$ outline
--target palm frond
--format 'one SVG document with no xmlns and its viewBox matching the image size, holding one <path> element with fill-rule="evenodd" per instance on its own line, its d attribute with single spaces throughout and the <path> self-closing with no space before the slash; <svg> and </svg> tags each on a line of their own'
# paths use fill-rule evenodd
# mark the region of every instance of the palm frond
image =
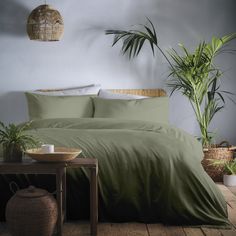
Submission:
<svg viewBox="0 0 236 236">
<path fill-rule="evenodd" d="M 128 31 L 120 30 L 106 30 L 105 33 L 107 35 L 114 35 L 114 38 L 112 46 L 116 45 L 120 40 L 124 40 L 121 42 L 123 43 L 121 51 L 125 54 L 127 53 L 130 59 L 131 58 L 138 56 L 143 46 L 145 41 L 149 42 L 153 54 L 154 56 L 155 52 L 154 45 L 158 44 L 156 32 L 153 24 L 147 17 L 149 25 L 141 25 L 143 28 L 143 30 L 135 30 L 133 29 Z"/>
</svg>

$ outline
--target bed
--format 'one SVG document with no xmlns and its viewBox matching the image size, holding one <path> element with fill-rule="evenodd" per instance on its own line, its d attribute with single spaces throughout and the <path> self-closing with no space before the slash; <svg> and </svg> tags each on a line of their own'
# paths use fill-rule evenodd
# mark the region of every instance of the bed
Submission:
<svg viewBox="0 0 236 236">
<path fill-rule="evenodd" d="M 79 147 L 83 150 L 82 157 L 97 158 L 99 163 L 99 221 L 110 221 L 121 222 L 128 221 L 151 222 L 162 222 L 167 224 L 196 225 L 207 225 L 227 228 L 230 224 L 227 218 L 227 211 L 226 202 L 214 183 L 205 172 L 202 167 L 201 162 L 203 155 L 201 144 L 191 135 L 164 122 L 158 122 L 150 120 L 144 121 L 137 118 L 133 120 L 127 119 L 110 117 L 106 118 L 99 116 L 94 118 L 89 117 L 77 118 L 46 118 L 34 120 L 27 132 L 38 137 L 46 143 L 52 143 L 58 146 Z M 89 215 L 89 195 L 88 174 L 85 169 L 79 170 L 69 170 L 67 174 L 68 197 L 67 201 L 68 219 L 87 219 Z M 9 181 L 15 180 L 22 188 L 31 184 L 54 191 L 54 176 L 19 175 L 15 176 L 10 176 L 1 176 L 0 180 L 1 188 L 6 190 L 0 194 L 0 210 L 2 219 L 6 201 L 11 195 L 8 186 Z M 166 97 L 166 92 L 160 89 L 142 90 L 111 90 L 115 93 L 126 93 L 145 96 L 158 97 Z M 156 116 L 148 114 L 147 118 Z"/>
</svg>

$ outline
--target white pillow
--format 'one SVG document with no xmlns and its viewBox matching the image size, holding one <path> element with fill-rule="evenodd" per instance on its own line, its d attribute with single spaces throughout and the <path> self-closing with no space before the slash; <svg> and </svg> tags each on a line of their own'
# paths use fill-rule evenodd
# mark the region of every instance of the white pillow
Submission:
<svg viewBox="0 0 236 236">
<path fill-rule="evenodd" d="M 36 90 L 31 92 L 31 93 L 44 95 L 55 96 L 70 96 L 79 95 L 77 96 L 84 95 L 97 95 L 101 87 L 101 85 L 96 84 L 92 84 L 90 85 L 82 86 L 80 87 L 68 88 L 57 91 L 42 91 Z"/>
<path fill-rule="evenodd" d="M 135 95 L 129 94 L 123 94 L 113 93 L 110 91 L 105 90 L 101 89 L 100 90 L 98 96 L 98 97 L 106 99 L 116 99 L 127 100 L 138 99 L 149 98 L 146 96 Z"/>
</svg>

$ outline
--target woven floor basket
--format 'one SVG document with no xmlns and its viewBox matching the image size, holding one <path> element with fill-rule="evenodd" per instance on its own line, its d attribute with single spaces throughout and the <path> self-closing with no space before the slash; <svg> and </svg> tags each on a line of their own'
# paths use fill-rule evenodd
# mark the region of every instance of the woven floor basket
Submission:
<svg viewBox="0 0 236 236">
<path fill-rule="evenodd" d="M 15 195 L 8 201 L 6 208 L 6 219 L 9 230 L 12 236 L 52 236 L 54 231 L 55 226 L 57 221 L 58 212 L 57 203 L 54 197 L 45 190 L 31 187 L 17 191 Z"/>
<path fill-rule="evenodd" d="M 209 148 L 204 148 L 204 158 L 202 162 L 202 164 L 205 170 L 210 177 L 216 182 L 222 182 L 223 180 L 223 165 L 221 166 L 216 166 L 212 165 L 213 161 L 216 160 L 223 160 L 228 161 L 233 159 L 234 157 L 234 150 L 236 150 L 236 148 L 235 146 L 231 146 L 227 143 L 229 142 L 224 141 L 224 142 Z M 225 144 L 228 146 L 223 146 Z"/>
</svg>

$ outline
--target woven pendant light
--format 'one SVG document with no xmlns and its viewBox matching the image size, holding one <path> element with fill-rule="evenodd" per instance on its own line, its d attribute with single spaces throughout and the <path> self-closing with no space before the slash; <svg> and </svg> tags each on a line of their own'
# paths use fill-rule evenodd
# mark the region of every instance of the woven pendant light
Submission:
<svg viewBox="0 0 236 236">
<path fill-rule="evenodd" d="M 28 35 L 31 40 L 48 41 L 56 41 L 60 40 L 64 30 L 64 27 L 63 20 L 59 12 L 55 9 L 50 6 L 50 5 L 45 4 L 39 6 L 32 11 L 29 16 L 27 22 L 27 31 Z"/>
</svg>

